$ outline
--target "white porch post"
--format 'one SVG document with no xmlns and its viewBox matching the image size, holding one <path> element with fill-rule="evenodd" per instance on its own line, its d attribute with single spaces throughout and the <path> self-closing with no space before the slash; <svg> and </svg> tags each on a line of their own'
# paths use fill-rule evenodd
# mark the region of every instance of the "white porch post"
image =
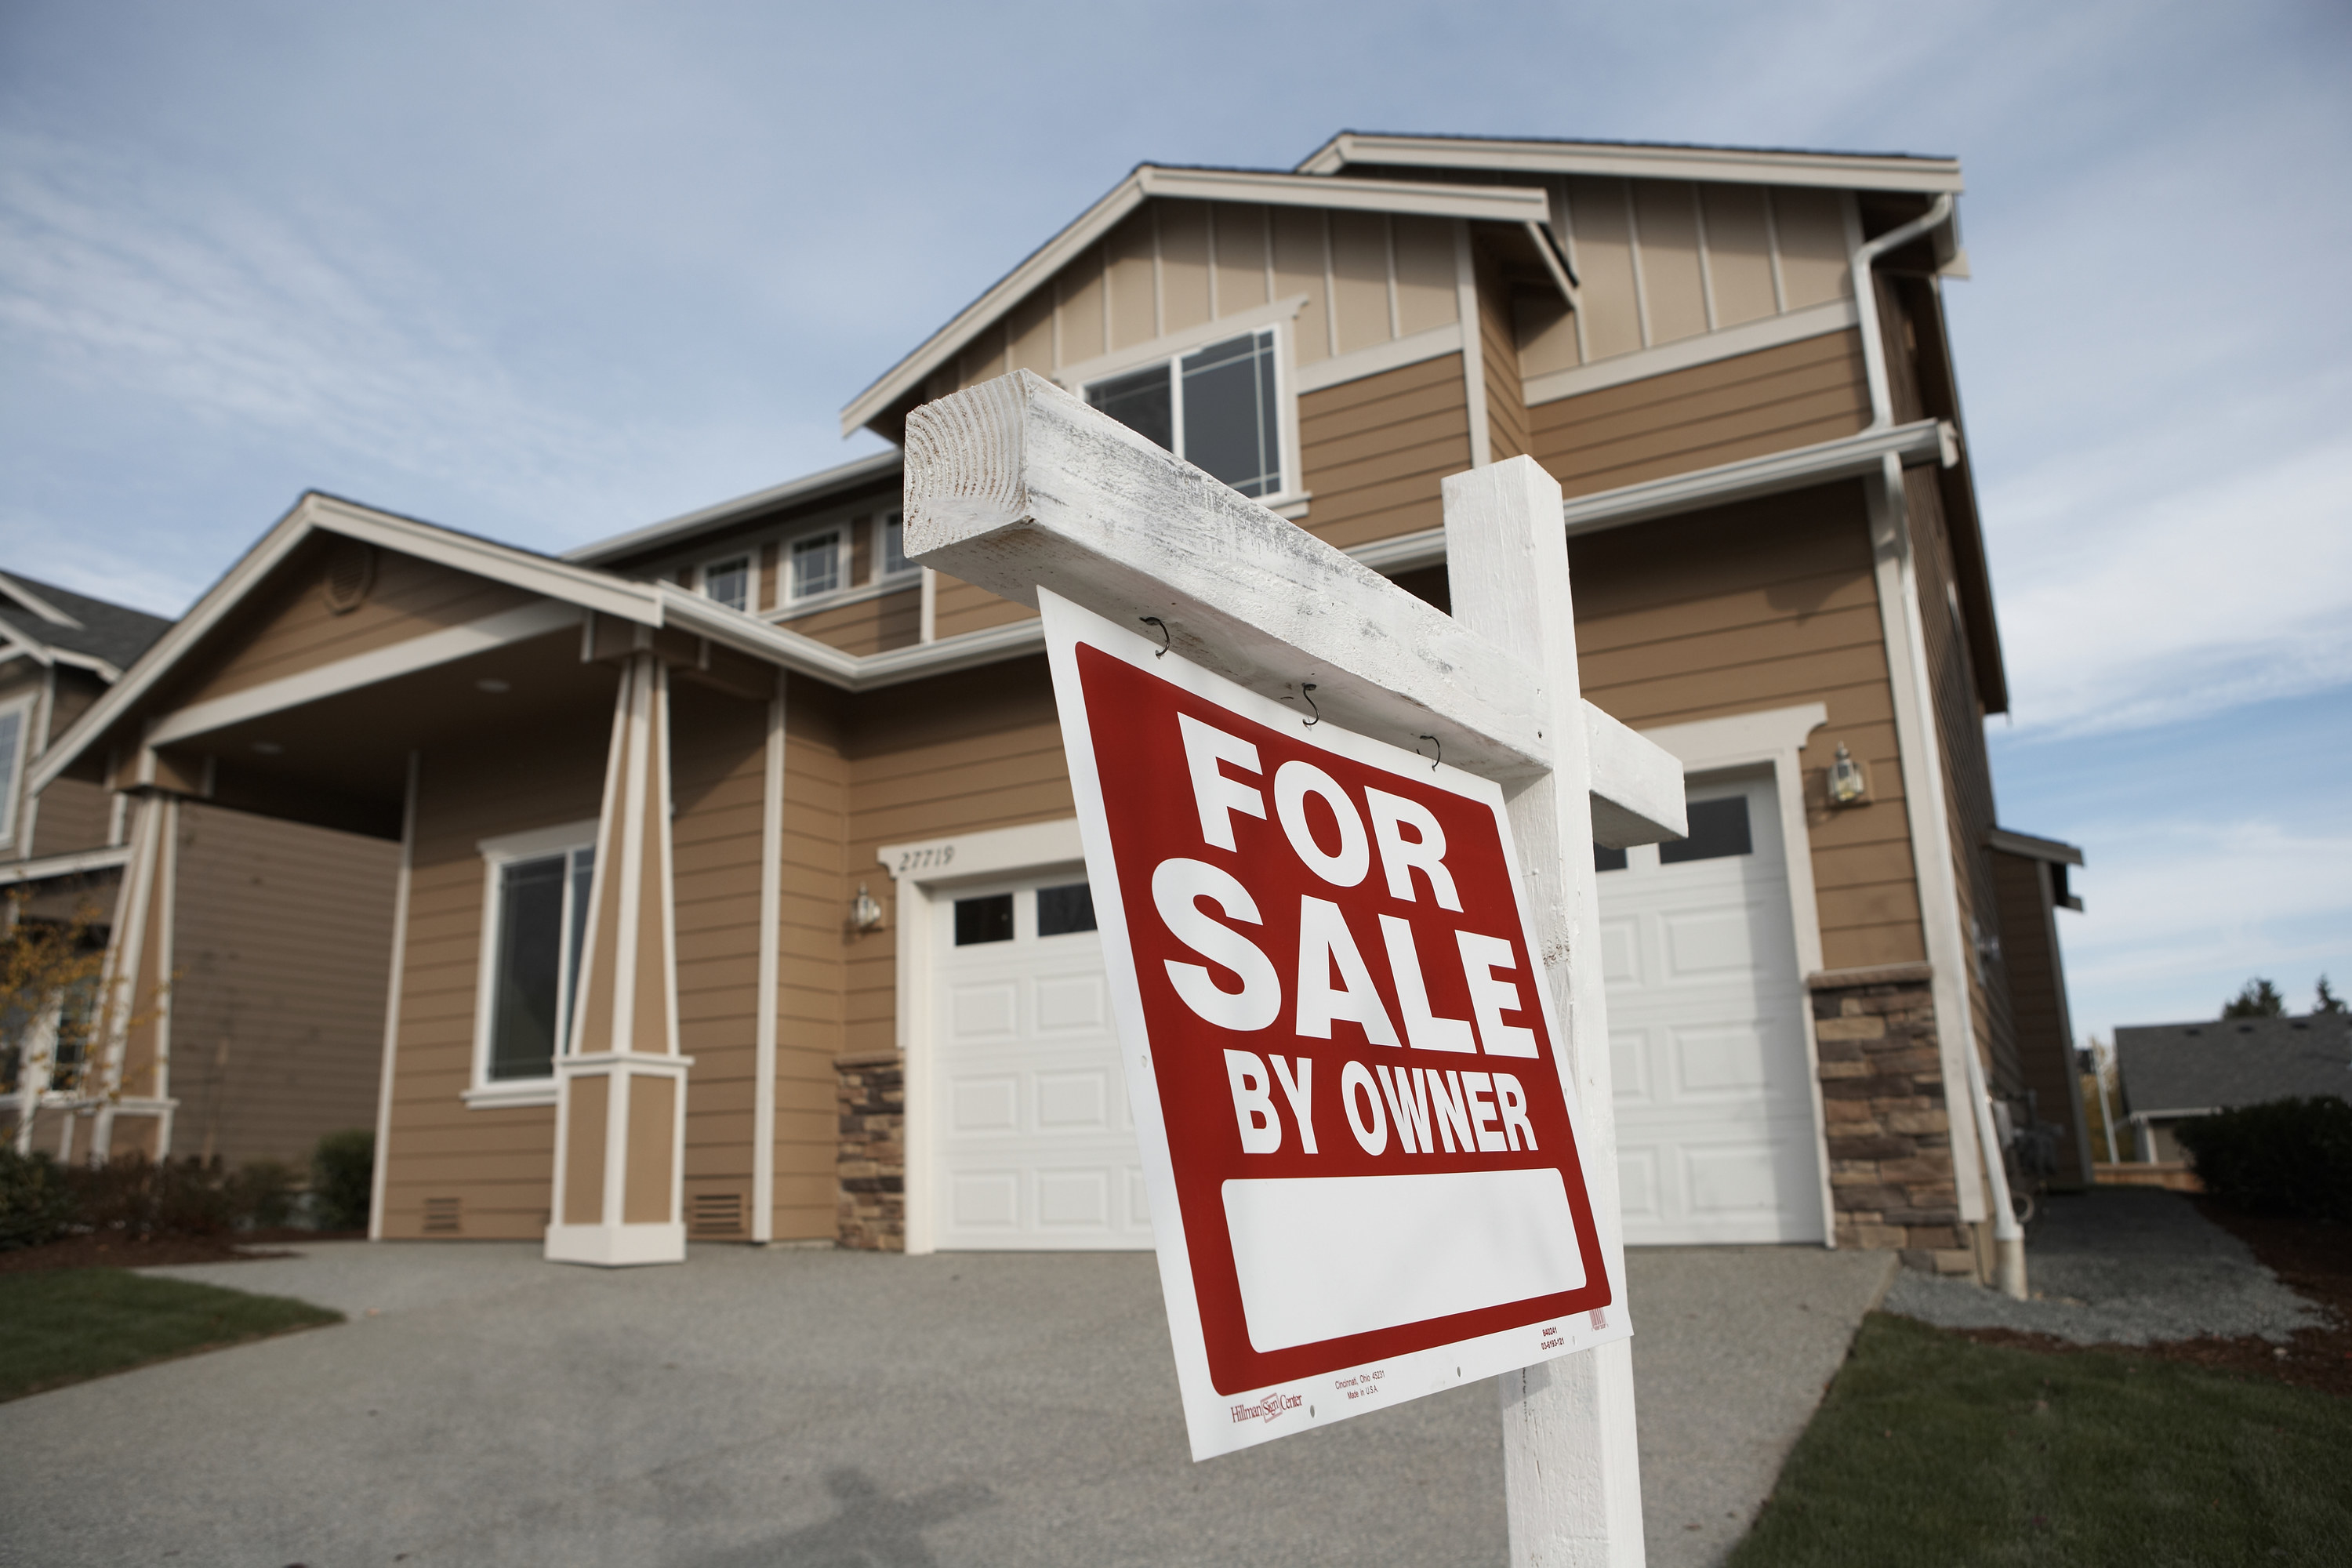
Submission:
<svg viewBox="0 0 2352 1568">
<path fill-rule="evenodd" d="M 1588 792 L 1573 783 L 1590 776 L 1559 485 L 1531 458 L 1521 457 L 1445 479 L 1443 486 L 1450 594 L 1455 619 L 1521 658 L 1541 675 L 1556 767 L 1519 787 L 1508 803 L 1511 828 L 1534 886 L 1528 897 L 1559 1016 L 1565 1022 L 1566 1051 L 1591 1146 L 1581 1152 L 1612 1274 L 1622 1277 L 1612 1075 L 1600 950 L 1592 814 Z M 1517 1568 L 1641 1563 L 1644 1558 L 1630 1342 L 1619 1340 L 1580 1355 L 1543 1363 L 1500 1378 L 1511 1563 Z"/>
<path fill-rule="evenodd" d="M 102 1162 L 118 1153 L 141 1153 L 158 1160 L 169 1155 L 173 1101 L 169 1093 L 170 1037 L 179 803 L 171 794 L 151 790 L 137 797 L 131 857 L 121 881 L 101 973 L 95 1057 L 80 1096 L 97 1104 L 89 1158 Z"/>
<path fill-rule="evenodd" d="M 667 668 L 656 655 L 641 648 L 622 658 L 577 997 L 567 1050 L 555 1060 L 558 1108 L 552 1205 L 544 1254 L 551 1260 L 609 1266 L 683 1261 L 682 1171 L 688 1058 L 678 1054 L 670 804 Z"/>
</svg>

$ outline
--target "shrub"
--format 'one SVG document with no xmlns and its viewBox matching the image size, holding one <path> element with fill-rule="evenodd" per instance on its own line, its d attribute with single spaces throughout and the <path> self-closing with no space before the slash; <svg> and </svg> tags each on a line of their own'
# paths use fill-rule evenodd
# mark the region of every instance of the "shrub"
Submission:
<svg viewBox="0 0 2352 1568">
<path fill-rule="evenodd" d="M 371 1213 L 375 1137 L 371 1130 L 352 1130 L 321 1137 L 313 1154 L 311 1189 L 314 1196 L 318 1225 L 329 1230 L 355 1230 L 367 1228 Z"/>
<path fill-rule="evenodd" d="M 232 1228 L 238 1215 L 236 1203 L 217 1159 L 208 1163 L 193 1157 L 156 1162 L 141 1155 L 117 1157 L 101 1164 L 73 1169 L 68 1181 L 77 1200 L 79 1224 L 93 1231 L 142 1237 L 165 1234 L 197 1237 L 220 1236 Z"/>
<path fill-rule="evenodd" d="M 61 1236 L 75 1219 L 76 1204 L 65 1173 L 47 1153 L 19 1154 L 12 1143 L 0 1143 L 0 1250 L 37 1246 Z"/>
<path fill-rule="evenodd" d="M 2238 1208 L 2352 1223 L 2352 1102 L 2333 1096 L 2285 1100 L 2229 1110 L 2179 1124 L 2175 1135 L 2189 1152 L 2199 1178 L 2215 1197 Z"/>
<path fill-rule="evenodd" d="M 282 1162 L 266 1159 L 247 1163 L 226 1178 L 226 1190 L 236 1225 L 261 1229 L 272 1229 L 287 1226 L 293 1215 L 299 1176 L 294 1168 Z"/>
</svg>

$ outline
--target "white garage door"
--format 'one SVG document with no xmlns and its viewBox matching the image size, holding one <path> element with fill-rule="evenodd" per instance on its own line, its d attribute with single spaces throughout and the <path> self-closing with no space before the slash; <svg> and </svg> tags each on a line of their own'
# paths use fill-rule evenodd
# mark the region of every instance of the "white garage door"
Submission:
<svg viewBox="0 0 2352 1568">
<path fill-rule="evenodd" d="M 937 1109 L 933 1193 L 936 1246 L 950 1249 L 1149 1249 L 1151 1234 L 1134 1129 L 1119 1065 L 1100 945 L 1086 884 L 1073 873 L 962 891 L 936 903 L 933 1104 Z"/>
<path fill-rule="evenodd" d="M 1820 1181 L 1785 861 L 1773 784 L 1765 780 L 1691 787 L 1691 837 L 1685 844 L 1638 848 L 1605 858 L 1600 886 L 1625 1238 L 1629 1244 L 1801 1242 L 1823 1239 Z"/>
</svg>

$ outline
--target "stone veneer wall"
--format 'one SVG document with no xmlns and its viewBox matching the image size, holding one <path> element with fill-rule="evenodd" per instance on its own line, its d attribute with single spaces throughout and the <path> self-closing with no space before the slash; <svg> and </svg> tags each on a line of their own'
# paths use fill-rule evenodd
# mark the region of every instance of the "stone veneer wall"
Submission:
<svg viewBox="0 0 2352 1568">
<path fill-rule="evenodd" d="M 837 1181 L 838 1244 L 859 1250 L 905 1250 L 905 1093 L 903 1063 L 896 1051 L 836 1058 L 838 1120 Z"/>
<path fill-rule="evenodd" d="M 1978 1268 L 1971 1237 L 1961 1223 L 1949 1140 L 1946 1090 L 1927 967 L 1918 964 L 1817 974 L 1809 979 L 1823 1100 L 1837 1245 L 1901 1251 L 1906 1264 L 1943 1273 L 1971 1274 Z"/>
</svg>

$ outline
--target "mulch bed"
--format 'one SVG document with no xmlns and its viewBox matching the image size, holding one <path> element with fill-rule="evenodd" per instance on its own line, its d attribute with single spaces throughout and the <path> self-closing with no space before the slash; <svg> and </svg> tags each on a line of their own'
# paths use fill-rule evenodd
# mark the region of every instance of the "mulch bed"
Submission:
<svg viewBox="0 0 2352 1568">
<path fill-rule="evenodd" d="M 2081 1346 L 2048 1336 L 2000 1329 L 1956 1331 L 1981 1343 L 2049 1352 L 2104 1351 L 2136 1354 L 2352 1397 L 2352 1227 L 2284 1216 L 2244 1214 L 2203 1195 L 2190 1198 L 2206 1218 L 2240 1238 L 2284 1284 L 2334 1315 L 2332 1326 L 2301 1330 L 2284 1346 L 2255 1337 L 2231 1339 L 2210 1336 L 2139 1347 Z"/>
<path fill-rule="evenodd" d="M 72 1237 L 32 1247 L 0 1250 L 0 1273 L 38 1270 L 101 1268 L 133 1268 L 173 1265 L 242 1261 L 289 1256 L 286 1244 L 364 1238 L 364 1231 L 333 1232 L 280 1228 L 207 1237 L 171 1235 L 141 1237 L 93 1235 Z"/>
</svg>

